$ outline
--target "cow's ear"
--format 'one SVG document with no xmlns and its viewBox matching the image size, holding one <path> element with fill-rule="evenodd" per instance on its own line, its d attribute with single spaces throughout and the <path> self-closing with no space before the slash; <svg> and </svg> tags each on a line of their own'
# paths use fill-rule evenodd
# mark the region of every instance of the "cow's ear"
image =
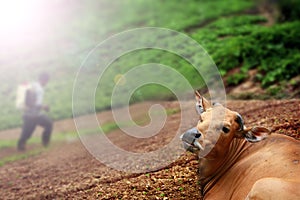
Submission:
<svg viewBox="0 0 300 200">
<path fill-rule="evenodd" d="M 246 140 L 252 143 L 258 142 L 264 139 L 270 135 L 271 134 L 270 130 L 264 127 L 252 127 L 254 128 L 249 128 L 243 131 L 243 135 Z"/>
<path fill-rule="evenodd" d="M 204 112 L 212 107 L 210 102 L 207 100 L 202 96 L 201 95 L 196 89 L 195 91 L 196 105 L 196 109 L 199 114 L 203 113 Z"/>
</svg>

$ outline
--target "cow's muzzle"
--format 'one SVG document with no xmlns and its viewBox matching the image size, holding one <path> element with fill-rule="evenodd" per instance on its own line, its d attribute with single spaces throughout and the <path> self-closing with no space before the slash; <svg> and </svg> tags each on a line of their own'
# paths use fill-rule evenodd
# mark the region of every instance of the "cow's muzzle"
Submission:
<svg viewBox="0 0 300 200">
<path fill-rule="evenodd" d="M 183 147 L 188 151 L 193 152 L 195 152 L 199 150 L 204 150 L 204 149 L 200 143 L 199 143 L 198 139 L 201 138 L 202 134 L 200 133 L 196 127 L 193 128 L 188 130 L 183 134 L 180 137 L 183 143 Z"/>
</svg>

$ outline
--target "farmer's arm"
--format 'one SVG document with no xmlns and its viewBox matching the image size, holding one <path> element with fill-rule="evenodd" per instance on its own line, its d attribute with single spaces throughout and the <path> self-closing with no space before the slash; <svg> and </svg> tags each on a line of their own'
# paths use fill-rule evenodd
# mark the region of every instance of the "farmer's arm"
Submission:
<svg viewBox="0 0 300 200">
<path fill-rule="evenodd" d="M 46 105 L 42 104 L 42 97 L 43 93 L 39 93 L 39 91 L 31 89 L 26 91 L 26 105 L 29 109 L 42 110 L 49 111 L 49 109 L 48 105 Z"/>
</svg>

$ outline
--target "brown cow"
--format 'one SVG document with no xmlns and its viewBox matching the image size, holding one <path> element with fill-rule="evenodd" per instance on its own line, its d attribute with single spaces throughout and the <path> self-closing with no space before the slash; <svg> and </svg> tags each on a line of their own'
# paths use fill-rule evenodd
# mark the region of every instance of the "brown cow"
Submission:
<svg viewBox="0 0 300 200">
<path fill-rule="evenodd" d="M 285 200 L 292 199 L 300 199 L 300 141 L 287 136 L 276 134 L 270 135 L 270 131 L 263 127 L 245 128 L 242 117 L 236 112 L 230 110 L 219 104 L 213 105 L 196 91 L 197 109 L 201 114 L 197 127 L 189 130 L 181 136 L 185 149 L 199 154 L 199 169 L 202 192 L 204 199 L 234 199 L 238 200 L 245 199 L 281 199 Z"/>
</svg>

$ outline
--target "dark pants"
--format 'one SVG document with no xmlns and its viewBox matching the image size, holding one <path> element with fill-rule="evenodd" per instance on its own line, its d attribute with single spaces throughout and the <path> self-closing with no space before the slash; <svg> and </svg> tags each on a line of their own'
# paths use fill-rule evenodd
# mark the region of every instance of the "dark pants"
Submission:
<svg viewBox="0 0 300 200">
<path fill-rule="evenodd" d="M 49 143 L 53 125 L 52 121 L 47 115 L 41 114 L 39 115 L 24 115 L 23 118 L 23 123 L 21 136 L 18 142 L 18 150 L 24 150 L 25 148 L 26 141 L 30 138 L 35 129 L 37 125 L 41 126 L 45 129 L 44 130 L 42 134 L 42 144 L 46 147 Z"/>
</svg>

